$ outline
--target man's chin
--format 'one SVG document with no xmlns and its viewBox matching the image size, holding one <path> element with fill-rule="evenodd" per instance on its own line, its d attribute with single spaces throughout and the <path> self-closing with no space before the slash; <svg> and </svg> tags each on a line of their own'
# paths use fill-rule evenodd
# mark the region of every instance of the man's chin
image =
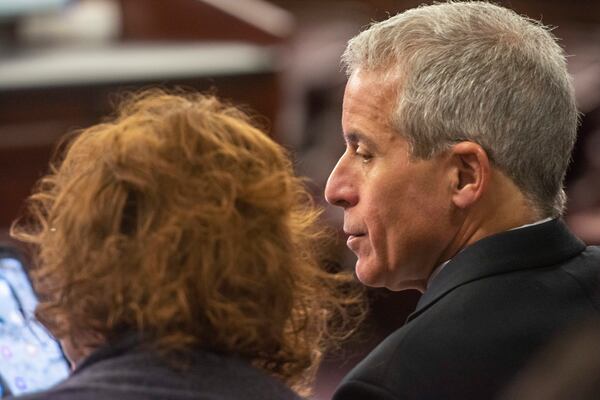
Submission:
<svg viewBox="0 0 600 400">
<path fill-rule="evenodd" d="M 363 262 L 359 259 L 356 263 L 355 269 L 355 273 L 357 278 L 360 282 L 366 286 L 373 287 L 385 287 L 385 282 L 381 273 L 378 273 L 378 268 Z"/>
<path fill-rule="evenodd" d="M 416 290 L 422 293 L 424 292 L 426 284 L 426 280 L 402 278 L 398 276 L 393 279 L 388 275 L 383 272 L 383 268 L 375 265 L 361 262 L 359 258 L 355 266 L 355 275 L 360 282 L 366 286 L 377 288 L 384 287 L 391 291 Z"/>
</svg>

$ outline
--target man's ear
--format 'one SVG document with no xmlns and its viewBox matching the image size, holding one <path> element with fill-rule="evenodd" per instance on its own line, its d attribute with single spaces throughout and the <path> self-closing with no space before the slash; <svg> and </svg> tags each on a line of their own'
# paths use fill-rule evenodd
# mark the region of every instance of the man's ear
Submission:
<svg viewBox="0 0 600 400">
<path fill-rule="evenodd" d="M 489 157 L 484 149 L 479 145 L 473 142 L 465 141 L 452 146 L 450 150 L 450 155 L 455 166 L 454 173 L 456 174 L 453 178 L 453 189 L 452 200 L 455 206 L 461 209 L 468 208 L 477 202 L 482 196 L 485 191 L 490 180 L 491 169 Z"/>
</svg>

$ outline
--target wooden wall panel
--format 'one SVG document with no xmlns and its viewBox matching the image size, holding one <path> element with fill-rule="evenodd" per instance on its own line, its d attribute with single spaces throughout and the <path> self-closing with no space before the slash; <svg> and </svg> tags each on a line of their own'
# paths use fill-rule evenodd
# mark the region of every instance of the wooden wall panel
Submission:
<svg viewBox="0 0 600 400">
<path fill-rule="evenodd" d="M 0 230 L 6 231 L 12 220 L 16 218 L 25 200 L 35 183 L 47 170 L 49 160 L 55 146 L 61 136 L 70 131 L 83 128 L 98 122 L 112 111 L 114 103 L 123 93 L 149 87 L 149 82 L 131 82 L 126 84 L 110 85 L 92 85 L 21 90 L 0 91 Z M 276 73 L 262 73 L 260 74 L 223 77 L 184 79 L 161 82 L 161 87 L 170 88 L 178 87 L 193 90 L 213 92 L 220 97 L 244 106 L 256 115 L 259 123 L 267 129 L 277 115 L 279 101 L 279 88 Z"/>
</svg>

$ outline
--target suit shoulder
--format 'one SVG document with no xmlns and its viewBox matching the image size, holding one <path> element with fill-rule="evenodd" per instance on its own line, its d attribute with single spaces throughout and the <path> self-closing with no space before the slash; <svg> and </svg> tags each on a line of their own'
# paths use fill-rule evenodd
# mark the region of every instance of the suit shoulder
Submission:
<svg viewBox="0 0 600 400">
<path fill-rule="evenodd" d="M 414 394 L 417 398 L 428 398 L 426 394 L 451 397 L 460 393 L 475 398 L 483 393 L 489 393 L 512 378 L 530 357 L 558 331 L 594 312 L 587 293 L 576 280 L 569 277 L 570 272 L 591 285 L 596 281 L 598 265 L 593 264 L 600 253 L 595 248 L 562 264 L 490 276 L 466 283 L 447 293 L 414 319 L 388 337 L 351 372 L 340 388 L 340 393 L 348 393 L 352 390 L 367 390 L 371 384 L 391 393 L 399 393 L 405 398 Z M 339 397 L 339 399 L 354 399 L 351 397 Z"/>
<path fill-rule="evenodd" d="M 401 399 L 393 393 L 389 391 L 384 387 L 358 379 L 354 380 L 347 380 L 341 385 L 333 396 L 332 400 L 362 400 L 366 399 L 373 400 L 397 400 Z"/>
<path fill-rule="evenodd" d="M 346 376 L 337 391 L 334 400 L 375 399 L 396 399 L 392 393 L 406 393 L 405 389 L 399 390 L 398 384 L 416 382 L 419 378 L 420 366 L 412 361 L 413 354 L 407 354 L 407 349 L 417 349 L 423 345 L 414 341 L 417 336 L 411 336 L 411 331 L 417 324 L 407 324 L 397 330 L 387 337 L 380 343 Z M 399 375 L 402 379 L 396 379 Z"/>
</svg>

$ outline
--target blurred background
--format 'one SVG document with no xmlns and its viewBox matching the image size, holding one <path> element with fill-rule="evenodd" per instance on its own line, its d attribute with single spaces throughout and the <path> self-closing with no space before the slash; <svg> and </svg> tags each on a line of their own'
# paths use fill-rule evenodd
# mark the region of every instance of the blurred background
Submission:
<svg viewBox="0 0 600 400">
<path fill-rule="evenodd" d="M 18 216 L 33 185 L 44 173 L 53 150 L 64 134 L 98 122 L 109 113 L 125 92 L 154 86 L 209 91 L 243 106 L 254 114 L 272 137 L 290 149 L 295 159 L 298 172 L 311 178 L 311 187 L 318 202 L 324 203 L 322 193 L 328 175 L 343 150 L 340 125 L 341 105 L 345 77 L 340 68 L 339 59 L 347 41 L 370 22 L 418 5 L 424 1 L 357 0 L 0 0 L 0 240 L 9 241 L 7 232 L 12 220 Z M 600 0 L 514 0 L 496 2 L 552 26 L 569 56 L 569 68 L 573 76 L 582 118 L 579 137 L 567 181 L 569 204 L 565 219 L 576 233 L 589 244 L 600 244 Z M 340 378 L 382 338 L 401 325 L 419 297 L 415 292 L 392 293 L 385 290 L 370 290 L 371 313 L 362 330 L 339 351 L 328 356 L 319 373 L 314 399 L 329 399 Z M 354 260 L 341 241 L 332 251 L 331 259 L 343 267 L 352 268 Z M 328 207 L 324 219 L 337 228 L 341 228 L 341 213 Z"/>
</svg>

